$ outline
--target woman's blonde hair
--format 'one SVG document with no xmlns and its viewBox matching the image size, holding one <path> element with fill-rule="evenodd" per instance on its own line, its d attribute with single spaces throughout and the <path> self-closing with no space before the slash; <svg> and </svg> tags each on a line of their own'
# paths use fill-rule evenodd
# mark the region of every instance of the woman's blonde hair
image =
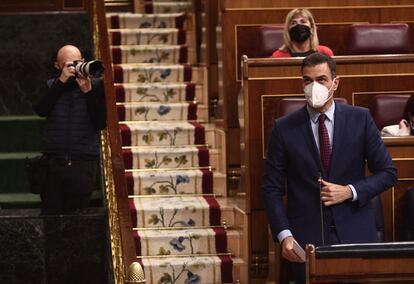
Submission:
<svg viewBox="0 0 414 284">
<path fill-rule="evenodd" d="M 315 21 L 312 14 L 309 10 L 302 8 L 297 8 L 292 10 L 291 10 L 286 17 L 286 18 L 284 26 L 284 44 L 280 49 L 284 51 L 292 51 L 293 49 L 292 41 L 289 34 L 289 29 L 291 21 L 296 17 L 301 16 L 308 20 L 309 21 L 311 26 L 310 45 L 310 50 L 316 51 L 316 49 L 319 44 L 319 43 Z"/>
</svg>

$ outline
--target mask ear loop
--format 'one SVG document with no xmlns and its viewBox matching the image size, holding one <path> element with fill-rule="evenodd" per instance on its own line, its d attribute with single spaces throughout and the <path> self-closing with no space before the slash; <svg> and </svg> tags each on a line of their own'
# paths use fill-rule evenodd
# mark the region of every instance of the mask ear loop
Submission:
<svg viewBox="0 0 414 284">
<path fill-rule="evenodd" d="M 336 78 L 336 76 L 333 80 L 333 82 L 331 86 L 328 90 L 328 93 L 329 91 L 330 93 L 333 88 Z M 327 99 L 328 101 L 333 95 L 333 91 L 332 94 L 331 93 Z"/>
</svg>

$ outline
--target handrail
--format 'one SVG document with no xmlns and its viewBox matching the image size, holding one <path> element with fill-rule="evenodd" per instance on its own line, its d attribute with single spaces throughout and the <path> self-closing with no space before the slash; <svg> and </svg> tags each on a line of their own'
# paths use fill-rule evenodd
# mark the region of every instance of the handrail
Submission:
<svg viewBox="0 0 414 284">
<path fill-rule="evenodd" d="M 107 116 L 107 128 L 101 133 L 102 146 L 102 150 L 105 178 L 106 195 L 108 206 L 108 216 L 111 244 L 112 257 L 115 283 L 125 283 L 129 265 L 135 261 L 135 247 L 132 235 L 132 225 L 129 211 L 128 194 L 126 189 L 124 168 L 121 145 L 121 139 L 118 124 L 118 119 L 116 109 L 116 100 L 108 33 L 107 29 L 104 0 L 97 0 L 95 1 L 90 1 L 93 6 L 91 10 L 91 15 L 93 18 L 93 35 L 95 50 L 95 56 L 101 59 L 105 65 L 104 80 Z"/>
</svg>

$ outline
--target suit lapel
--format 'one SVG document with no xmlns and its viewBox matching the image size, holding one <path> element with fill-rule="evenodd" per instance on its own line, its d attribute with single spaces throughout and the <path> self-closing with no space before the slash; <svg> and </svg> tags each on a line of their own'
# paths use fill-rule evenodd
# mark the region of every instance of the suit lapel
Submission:
<svg viewBox="0 0 414 284">
<path fill-rule="evenodd" d="M 335 167 L 336 169 L 335 163 L 339 160 L 340 154 L 341 144 L 343 143 L 345 135 L 345 129 L 346 121 L 345 116 L 341 114 L 343 112 L 343 108 L 340 104 L 336 103 L 335 107 L 334 120 L 334 126 L 332 146 L 332 152 L 330 166 L 330 177 L 333 177 L 335 172 Z"/>
<path fill-rule="evenodd" d="M 319 172 L 323 173 L 322 172 L 322 165 L 319 152 L 313 134 L 310 123 L 310 118 L 307 110 L 306 105 L 305 106 L 302 110 L 302 118 L 301 129 L 304 136 L 304 141 L 306 141 L 309 152 L 314 160 L 316 164 L 319 168 Z"/>
</svg>

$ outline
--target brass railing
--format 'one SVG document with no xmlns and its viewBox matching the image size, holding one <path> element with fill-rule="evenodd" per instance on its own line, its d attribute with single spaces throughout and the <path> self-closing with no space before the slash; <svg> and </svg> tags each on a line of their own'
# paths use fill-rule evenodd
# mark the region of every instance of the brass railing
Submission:
<svg viewBox="0 0 414 284">
<path fill-rule="evenodd" d="M 110 50 L 106 20 L 104 0 L 98 0 L 94 1 L 89 1 L 92 6 L 90 10 L 91 14 L 95 57 L 103 61 L 105 67 L 104 79 L 107 116 L 107 128 L 101 132 L 101 145 L 105 182 L 106 201 L 108 208 L 108 218 L 114 277 L 115 283 L 122 284 L 127 282 L 126 278 L 129 265 L 135 261 L 135 248 L 132 236 L 132 227 L 129 212 L 128 197 L 125 183 L 120 134 L 118 127 L 118 120 L 116 110 L 116 103 L 114 83 L 111 60 Z"/>
</svg>

